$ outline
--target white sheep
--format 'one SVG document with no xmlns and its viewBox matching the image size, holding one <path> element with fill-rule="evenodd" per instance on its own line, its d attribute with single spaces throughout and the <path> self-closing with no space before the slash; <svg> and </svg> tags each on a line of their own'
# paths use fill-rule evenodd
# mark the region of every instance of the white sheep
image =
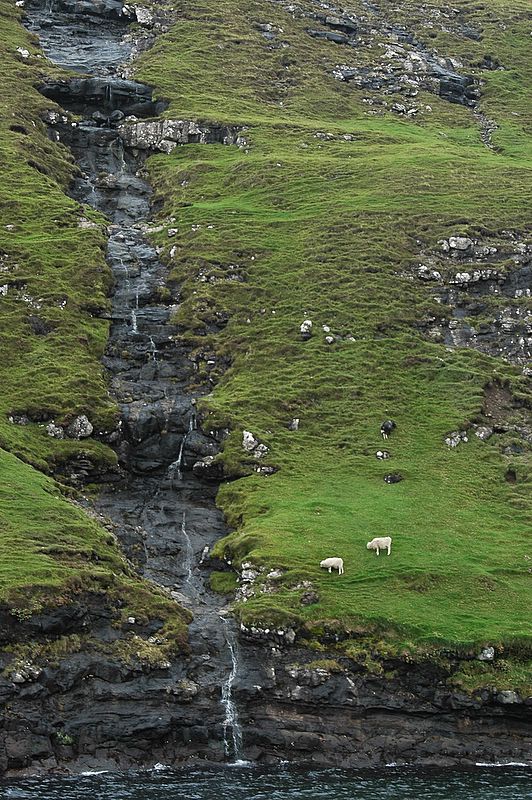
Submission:
<svg viewBox="0 0 532 800">
<path fill-rule="evenodd" d="M 342 558 L 336 557 L 332 557 L 322 560 L 320 563 L 320 567 L 323 568 L 328 569 L 329 573 L 331 573 L 333 569 L 337 569 L 340 576 L 344 573 L 344 563 Z"/>
<path fill-rule="evenodd" d="M 376 551 L 377 556 L 379 555 L 380 549 L 387 549 L 387 555 L 390 555 L 392 541 L 391 537 L 387 536 L 388 537 L 377 537 L 373 539 L 367 543 L 367 549 Z"/>
</svg>

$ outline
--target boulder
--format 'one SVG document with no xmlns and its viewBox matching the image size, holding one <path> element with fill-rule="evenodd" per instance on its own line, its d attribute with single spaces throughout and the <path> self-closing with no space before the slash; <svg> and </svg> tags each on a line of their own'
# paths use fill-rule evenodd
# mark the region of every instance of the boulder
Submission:
<svg viewBox="0 0 532 800">
<path fill-rule="evenodd" d="M 250 453 L 255 450 L 259 443 L 258 439 L 249 431 L 243 430 L 243 437 L 242 446 L 245 451 Z"/>
<path fill-rule="evenodd" d="M 65 439 L 65 433 L 64 429 L 60 426 L 55 424 L 53 419 L 46 427 L 47 434 L 51 437 L 59 439 Z"/>
<path fill-rule="evenodd" d="M 398 473 L 390 473 L 385 475 L 383 479 L 385 483 L 390 484 L 394 484 L 399 482 L 403 480 L 404 479 L 402 475 Z"/>
<path fill-rule="evenodd" d="M 75 418 L 66 429 L 66 433 L 69 438 L 76 439 L 86 438 L 92 435 L 94 429 L 93 426 L 86 415 L 82 414 Z"/>
<path fill-rule="evenodd" d="M 488 440 L 493 434 L 493 428 L 486 426 L 476 426 L 474 430 L 475 435 L 480 439 L 484 441 Z"/>
<path fill-rule="evenodd" d="M 468 237 L 457 236 L 455 237 L 449 237 L 449 248 L 453 250 L 466 251 L 472 248 L 475 243 Z"/>
<path fill-rule="evenodd" d="M 518 694 L 514 691 L 509 690 L 505 690 L 497 693 L 497 701 L 501 704 L 505 705 L 510 704 L 518 704 L 522 702 Z"/>
</svg>

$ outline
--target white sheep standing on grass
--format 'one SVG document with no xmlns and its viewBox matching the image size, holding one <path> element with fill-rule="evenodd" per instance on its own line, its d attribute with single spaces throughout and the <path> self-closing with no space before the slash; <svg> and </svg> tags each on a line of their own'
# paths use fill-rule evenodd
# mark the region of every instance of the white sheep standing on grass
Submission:
<svg viewBox="0 0 532 800">
<path fill-rule="evenodd" d="M 392 541 L 391 537 L 387 536 L 388 537 L 377 537 L 373 539 L 367 543 L 367 550 L 375 550 L 378 557 L 381 549 L 387 549 L 387 555 L 390 555 Z"/>
<path fill-rule="evenodd" d="M 337 569 L 340 576 L 344 573 L 344 563 L 342 558 L 336 557 L 332 557 L 322 560 L 320 563 L 320 567 L 323 568 L 328 569 L 329 573 L 331 573 L 333 569 Z"/>
</svg>

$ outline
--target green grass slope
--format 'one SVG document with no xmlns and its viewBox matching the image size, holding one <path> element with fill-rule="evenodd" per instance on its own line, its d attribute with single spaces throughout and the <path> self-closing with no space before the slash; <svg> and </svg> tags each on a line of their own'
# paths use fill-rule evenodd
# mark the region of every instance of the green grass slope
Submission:
<svg viewBox="0 0 532 800">
<path fill-rule="evenodd" d="M 74 169 L 66 149 L 50 141 L 39 115 L 54 104 L 44 100 L 33 85 L 55 68 L 46 62 L 29 34 L 19 25 L 20 10 L 4 0 L 0 5 L 0 46 L 3 88 L 0 103 L 0 161 L 2 172 L 0 187 L 0 282 L 3 288 L 0 298 L 0 445 L 46 471 L 80 451 L 80 442 L 51 439 L 39 421 L 55 418 L 57 423 L 67 422 L 80 413 L 87 413 L 97 430 L 110 430 L 116 417 L 116 408 L 109 398 L 100 360 L 107 339 L 108 322 L 98 316 L 109 307 L 107 296 L 112 282 L 104 256 L 103 221 L 64 194 Z M 96 442 L 85 442 L 81 448 L 96 459 L 112 464 L 114 453 Z M 13 412 L 29 416 L 30 424 L 21 426 L 10 422 Z M 94 227 L 80 227 L 81 220 L 93 217 Z M 30 52 L 27 58 L 18 50 Z"/>
<path fill-rule="evenodd" d="M 89 605 L 109 606 L 119 628 L 131 613 L 141 622 L 162 619 L 161 646 L 150 646 L 139 636 L 137 641 L 117 640 L 117 653 L 125 658 L 160 659 L 162 652 L 179 651 L 186 645 L 188 615 L 168 597 L 138 578 L 124 559 L 112 535 L 61 495 L 59 485 L 36 470 L 54 472 L 68 459 L 81 455 L 111 467 L 117 459 L 112 449 L 95 440 L 59 440 L 49 437 L 44 426 L 50 418 L 65 424 L 81 413 L 88 414 L 97 432 L 113 428 L 118 410 L 110 398 L 100 359 L 107 339 L 108 322 L 98 316 L 108 308 L 111 276 L 104 258 L 104 219 L 71 200 L 64 192 L 75 170 L 67 150 L 49 140 L 39 114 L 52 105 L 34 89 L 41 78 L 54 72 L 54 67 L 44 59 L 35 42 L 20 24 L 21 10 L 5 0 L 0 0 L 0 57 L 2 80 L 0 103 L 0 436 L 0 609 L 4 619 L 20 619 L 20 640 L 26 638 L 25 620 L 52 607 L 67 605 L 83 596 Z M 19 655 L 33 655 L 45 645 L 22 641 Z M 91 631 L 87 628 L 84 639 L 64 646 L 88 647 Z M 81 221 L 93 220 L 93 226 L 80 226 Z"/>
<path fill-rule="evenodd" d="M 429 287 L 411 276 L 423 250 L 438 250 L 441 237 L 467 234 L 489 242 L 510 231 L 530 242 L 532 155 L 529 86 L 529 23 L 526 3 L 458 3 L 462 20 L 483 32 L 479 41 L 464 37 L 451 25 L 427 22 L 451 9 L 436 2 L 418 11 L 410 4 L 381 4 L 382 14 L 464 64 L 461 72 L 482 78 L 481 111 L 497 123 L 492 150 L 483 144 L 477 115 L 423 91 L 415 103 L 426 110 L 409 120 L 364 101 L 367 93 L 332 77 L 337 63 L 375 64 L 383 51 L 378 37 L 355 51 L 308 37 L 309 20 L 281 5 L 229 0 L 216 4 L 206 1 L 180 4 L 176 24 L 142 58 L 138 75 L 171 102 L 166 116 L 242 124 L 247 143 L 237 147 L 193 145 L 150 159 L 148 167 L 162 207 L 160 219 L 179 232 L 169 240 L 164 230 L 155 237 L 184 293 L 178 316 L 184 339 L 196 348 L 200 379 L 218 381 L 203 405 L 212 424 L 232 428 L 222 455 L 228 473 L 241 479 L 223 485 L 218 499 L 236 530 L 218 546 L 218 553 L 267 568 L 283 568 L 282 577 L 248 599 L 236 609 L 244 622 L 268 625 L 292 621 L 311 639 L 326 625 L 419 646 L 474 647 L 490 641 L 522 655 L 530 648 L 530 449 L 526 442 L 515 452 L 508 448 L 511 432 L 481 442 L 470 430 L 470 441 L 450 451 L 443 442 L 447 433 L 489 420 L 489 386 L 509 395 L 504 421 L 510 426 L 527 417 L 530 401 L 528 378 L 521 368 L 466 348 L 449 350 L 424 335 L 432 320 L 451 313 L 436 302 Z M 378 427 L 389 416 L 398 424 L 387 445 L 393 457 L 383 465 L 374 455 L 383 444 Z M 270 450 L 261 461 L 242 450 L 242 430 L 252 431 Z M 375 535 L 393 535 L 392 556 L 376 558 L 364 546 Z M 346 571 L 342 579 L 319 570 L 319 560 L 332 554 L 344 557 Z M 310 581 L 320 596 L 317 605 L 301 606 L 302 581 Z M 482 73 L 476 66 L 488 52 L 506 69 Z M 315 323 L 313 339 L 302 343 L 298 327 L 308 317 Z M 382 479 L 385 472 L 400 471 L 405 480 L 389 487 Z M 272 44 L 257 28 L 267 22 L 277 34 Z M 265 464 L 279 468 L 271 477 L 253 471 Z M 364 7 L 354 2 L 345 10 L 364 15 Z M 301 420 L 298 432 L 286 427 L 295 416 Z M 323 325 L 337 338 L 329 345 Z M 317 9 L 305 2 L 296 9 Z"/>
</svg>

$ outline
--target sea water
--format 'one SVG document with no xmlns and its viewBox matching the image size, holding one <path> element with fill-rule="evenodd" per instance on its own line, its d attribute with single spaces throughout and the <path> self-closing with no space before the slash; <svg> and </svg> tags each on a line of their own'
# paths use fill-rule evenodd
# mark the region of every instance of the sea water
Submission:
<svg viewBox="0 0 532 800">
<path fill-rule="evenodd" d="M 200 770 L 196 768 L 172 770 L 158 764 L 154 770 L 143 772 L 84 774 L 73 777 L 42 777 L 0 782 L 0 797 L 12 800 L 316 800 L 479 800 L 530 800 L 532 796 L 532 769 L 525 767 L 480 767 L 468 770 L 460 769 L 433 770 L 385 767 L 379 770 L 301 770 L 286 766 L 263 768 L 251 766 Z"/>
</svg>

